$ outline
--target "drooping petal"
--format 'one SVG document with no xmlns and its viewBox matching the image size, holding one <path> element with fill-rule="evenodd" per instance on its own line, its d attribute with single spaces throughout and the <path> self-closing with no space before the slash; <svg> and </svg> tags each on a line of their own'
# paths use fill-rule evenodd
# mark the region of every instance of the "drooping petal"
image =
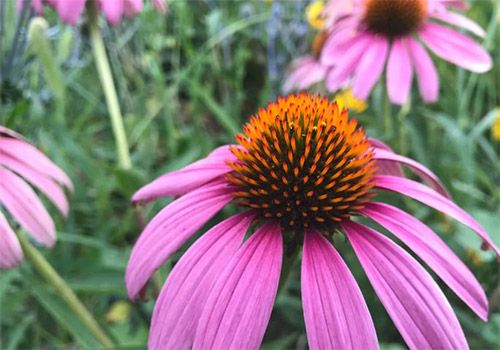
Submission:
<svg viewBox="0 0 500 350">
<path fill-rule="evenodd" d="M 326 77 L 326 86 L 329 91 L 335 91 L 346 81 L 354 70 L 358 67 L 360 58 L 369 45 L 370 44 L 371 36 L 364 33 L 361 33 L 356 35 L 346 42 L 347 43 L 337 50 L 339 54 L 333 57 L 334 63 L 330 61 L 332 58 L 327 59 L 323 57 L 328 57 L 324 49 L 321 58 L 323 64 L 328 65 L 335 64 L 335 65 Z"/>
<path fill-rule="evenodd" d="M 287 77 L 283 85 L 283 90 L 287 92 L 295 89 L 299 90 L 306 89 L 315 84 L 325 79 L 326 74 L 328 67 L 322 65 L 315 57 L 309 56 L 305 56 L 293 62 Z"/>
<path fill-rule="evenodd" d="M 124 10 L 124 0 L 101 0 L 101 4 L 102 10 L 108 22 L 113 25 L 117 25 L 121 20 Z"/>
<path fill-rule="evenodd" d="M 352 90 L 353 96 L 361 99 L 366 100 L 373 87 L 379 78 L 384 68 L 389 46 L 387 38 L 371 35 L 370 43 L 363 54 L 355 73 Z"/>
<path fill-rule="evenodd" d="M 252 235 L 238 251 L 222 272 L 207 299 L 196 332 L 193 349 L 258 349 L 263 338 L 271 313 L 277 291 L 282 261 L 283 252 L 281 230 L 276 223 L 269 221 Z"/>
<path fill-rule="evenodd" d="M 124 12 L 125 16 L 130 17 L 131 17 L 141 12 L 143 7 L 143 0 L 125 0 L 124 7 Z"/>
<path fill-rule="evenodd" d="M 427 226 L 412 216 L 399 209 L 386 204 L 373 202 L 365 205 L 361 212 L 384 227 L 391 232 L 417 254 L 424 262 L 428 264 L 441 279 L 480 317 L 487 322 L 488 314 L 488 301 L 484 292 L 481 286 L 472 273 L 467 267 L 440 238 Z"/>
<path fill-rule="evenodd" d="M 467 36 L 440 24 L 430 22 L 418 31 L 422 39 L 436 55 L 458 66 L 476 73 L 483 73 L 491 69 L 492 65 L 492 61 L 491 57 L 483 47 Z"/>
<path fill-rule="evenodd" d="M 433 63 L 431 58 L 423 46 L 414 39 L 407 36 L 406 40 L 408 47 L 416 73 L 419 91 L 424 102 L 434 102 L 437 100 L 439 93 L 439 80 L 437 71 Z"/>
<path fill-rule="evenodd" d="M 478 36 L 482 38 L 486 37 L 486 33 L 481 26 L 472 20 L 465 16 L 455 12 L 443 11 L 445 12 L 440 12 L 434 13 L 430 16 L 432 17 L 448 23 L 459 27 L 465 29 Z"/>
<path fill-rule="evenodd" d="M 231 192 L 235 189 L 221 179 L 205 185 L 179 198 L 167 206 L 154 217 L 141 234 L 132 251 L 127 267 L 125 279 L 130 299 L 134 300 L 154 272 L 201 227 L 232 199 Z"/>
<path fill-rule="evenodd" d="M 393 152 L 381 149 L 375 149 L 374 152 L 373 158 L 377 160 L 377 165 L 379 160 L 386 162 L 394 162 L 399 164 L 403 164 L 407 166 L 420 177 L 425 181 L 428 182 L 430 186 L 445 197 L 450 198 L 449 194 L 445 187 L 436 175 L 431 171 L 427 168 L 421 164 L 413 160 L 403 156 L 397 154 Z M 384 174 L 387 175 L 392 175 L 390 174 Z"/>
<path fill-rule="evenodd" d="M 166 0 L 151 0 L 152 3 L 155 9 L 161 13 L 166 14 L 168 8 Z"/>
<path fill-rule="evenodd" d="M 140 203 L 145 204 L 154 200 L 160 197 L 175 196 L 182 195 L 191 191 L 216 178 L 232 170 L 226 163 L 227 160 L 236 160 L 235 156 L 230 151 L 229 146 L 222 146 L 215 150 L 205 158 L 195 162 L 179 170 L 165 174 L 138 190 L 132 198 L 132 204 Z"/>
<path fill-rule="evenodd" d="M 182 257 L 174 267 L 163 287 L 155 306 L 152 319 L 149 341 L 149 349 L 189 349 L 193 344 L 196 327 L 207 298 L 219 274 L 228 263 L 241 244 L 248 228 L 254 216 L 246 212 L 233 216 L 214 227 L 197 240 Z"/>
<path fill-rule="evenodd" d="M 377 160 L 376 165 L 378 169 L 376 174 L 385 175 L 390 175 L 404 177 L 403 169 L 398 163 L 391 161 Z M 394 153 L 392 149 L 387 145 L 381 141 L 371 138 L 367 138 L 374 149 L 381 149 L 389 152 Z"/>
<path fill-rule="evenodd" d="M 345 219 L 342 226 L 360 262 L 377 294 L 405 341 L 411 349 L 467 349 L 468 345 L 459 323 L 448 301 L 436 283 L 420 264 L 406 252 L 388 238 L 369 228 Z"/>
<path fill-rule="evenodd" d="M 483 227 L 466 212 L 451 201 L 432 189 L 420 183 L 407 179 L 382 175 L 375 178 L 376 182 L 375 188 L 393 191 L 410 197 L 427 205 L 451 217 L 474 230 L 483 240 L 486 245 L 494 250 L 499 257 L 500 255 L 500 250 L 493 242 Z"/>
<path fill-rule="evenodd" d="M 54 245 L 56 237 L 55 228 L 53 221 L 36 194 L 26 182 L 6 168 L 0 167 L 0 202 L 20 224 L 25 230 L 29 233 L 40 243 L 51 248 Z"/>
<path fill-rule="evenodd" d="M 412 69 L 410 57 L 406 46 L 405 39 L 395 38 L 392 44 L 387 66 L 387 88 L 390 99 L 394 104 L 403 105 L 407 100 L 410 92 L 412 80 Z"/>
<path fill-rule="evenodd" d="M 12 158 L 0 151 L 0 165 L 4 165 L 22 176 L 28 181 L 42 191 L 58 208 L 63 215 L 67 217 L 68 211 L 68 202 L 64 193 L 60 186 L 44 174 L 41 174 L 31 168 L 26 164 L 21 162 L 14 158 Z"/>
<path fill-rule="evenodd" d="M 302 298 L 308 341 L 310 350 L 327 349 L 379 349 L 373 322 L 362 294 L 354 278 L 342 258 L 329 241 L 316 231 L 312 230 L 305 233 L 302 262 L 301 281 Z"/>
<path fill-rule="evenodd" d="M 22 248 L 21 250 L 20 244 L 15 234 L 9 225 L 6 219 L 0 210 L 0 270 L 6 270 L 11 269 L 17 266 L 22 261 L 23 257 Z"/>
<path fill-rule="evenodd" d="M 27 164 L 32 168 L 37 171 L 44 174 L 57 182 L 62 184 L 72 191 L 73 189 L 73 185 L 67 175 L 48 158 L 41 152 L 33 146 L 26 142 L 21 140 L 10 138 L 0 138 L 0 152 L 4 153 L 22 162 Z"/>
<path fill-rule="evenodd" d="M 56 4 L 56 9 L 60 17 L 63 22 L 68 24 L 75 25 L 77 22 L 82 12 L 86 2 L 86 0 L 58 0 Z"/>
</svg>

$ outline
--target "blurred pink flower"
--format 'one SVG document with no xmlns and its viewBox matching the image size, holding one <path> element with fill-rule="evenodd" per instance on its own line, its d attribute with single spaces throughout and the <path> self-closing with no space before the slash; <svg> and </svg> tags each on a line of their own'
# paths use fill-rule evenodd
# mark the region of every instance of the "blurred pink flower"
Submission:
<svg viewBox="0 0 500 350">
<path fill-rule="evenodd" d="M 377 294 L 409 347 L 413 349 L 467 349 L 468 345 L 457 318 L 441 289 L 421 264 L 390 238 L 351 219 L 361 215 L 383 226 L 417 255 L 484 321 L 488 317 L 488 300 L 479 283 L 470 271 L 436 233 L 417 219 L 396 207 L 372 200 L 375 190 L 395 192 L 421 202 L 448 215 L 474 230 L 498 256 L 500 252 L 480 224 L 450 200 L 441 182 L 431 171 L 419 163 L 395 153 L 382 143 L 367 138 L 354 119 L 348 119 L 346 110 L 341 112 L 336 104 L 315 95 L 302 94 L 281 99 L 262 110 L 243 127 L 244 133 L 236 136 L 239 145 L 223 145 L 204 158 L 180 170 L 165 174 L 139 190 L 132 198 L 133 203 L 147 203 L 164 196 L 179 197 L 157 214 L 146 227 L 132 250 L 125 277 L 129 296 L 132 300 L 145 291 L 146 284 L 154 272 L 224 207 L 236 199 L 244 211 L 217 224 L 200 237 L 175 264 L 162 289 L 154 308 L 149 339 L 149 349 L 259 349 L 270 318 L 278 288 L 284 248 L 291 257 L 302 245 L 301 291 L 309 349 L 378 349 L 378 343 L 374 325 L 361 291 L 350 271 L 330 240 L 341 230 L 345 233 Z M 432 187 L 402 177 L 402 164 L 412 170 Z M 244 240 L 252 222 L 256 229 Z"/>
<path fill-rule="evenodd" d="M 35 192 L 21 177 L 45 194 L 55 205 L 64 217 L 68 212 L 68 203 L 63 188 L 73 189 L 71 182 L 65 173 L 34 147 L 27 142 L 18 134 L 7 128 L 0 126 L 0 209 L 5 210 L 38 242 L 48 247 L 52 247 L 56 239 L 55 227 L 52 219 Z M 14 267 L 22 260 L 23 256 L 17 238 L 8 223 L 4 215 L 0 211 L 0 269 L 8 269 Z"/>
<path fill-rule="evenodd" d="M 492 66 L 492 60 L 489 54 L 477 43 L 465 35 L 442 24 L 446 23 L 466 30 L 483 39 L 485 31 L 475 22 L 460 14 L 448 9 L 453 8 L 463 10 L 468 6 L 460 0 L 352 0 L 352 8 L 348 14 L 343 13 L 333 17 L 337 19 L 331 26 L 331 31 L 322 51 L 321 60 L 323 65 L 332 67 L 326 78 L 327 90 L 334 91 L 347 82 L 351 83 L 353 95 L 357 98 L 366 99 L 385 68 L 388 93 L 391 101 L 396 104 L 404 104 L 409 98 L 414 70 L 417 77 L 419 91 L 424 102 L 432 102 L 437 100 L 439 93 L 439 81 L 436 69 L 422 42 L 439 57 L 473 72 L 480 73 L 488 71 Z"/>
<path fill-rule="evenodd" d="M 97 1 L 97 6 L 104 14 L 110 24 L 115 25 L 119 23 L 124 15 L 126 17 L 131 17 L 142 11 L 143 5 L 143 0 L 91 0 L 93 1 Z M 43 5 L 46 4 L 55 9 L 63 22 L 72 25 L 76 24 L 85 6 L 86 0 L 33 0 L 32 3 L 33 8 L 38 15 L 43 15 Z M 156 9 L 165 14 L 167 10 L 166 0 L 151 0 L 151 2 Z M 19 12 L 24 0 L 17 0 L 17 8 Z"/>
</svg>

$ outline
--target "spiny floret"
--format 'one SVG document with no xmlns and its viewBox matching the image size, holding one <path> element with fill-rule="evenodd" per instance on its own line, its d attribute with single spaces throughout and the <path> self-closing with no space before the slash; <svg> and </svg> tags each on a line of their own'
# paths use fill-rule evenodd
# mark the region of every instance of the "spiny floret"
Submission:
<svg viewBox="0 0 500 350">
<path fill-rule="evenodd" d="M 233 194 L 241 200 L 240 204 L 260 211 L 263 217 L 277 219 L 285 229 L 296 231 L 312 226 L 325 232 L 332 232 L 337 223 L 361 209 L 365 201 L 372 195 L 369 191 L 374 185 L 373 180 L 375 169 L 371 150 L 363 129 L 358 128 L 356 119 L 348 120 L 346 110 L 339 112 L 337 104 L 315 95 L 301 94 L 278 99 L 277 103 L 270 103 L 267 109 L 261 109 L 243 128 L 245 134 L 237 134 L 236 139 L 240 145 L 231 148 L 238 161 L 228 163 L 234 170 L 227 175 L 230 182 L 235 184 L 241 189 Z"/>
<path fill-rule="evenodd" d="M 364 8 L 364 21 L 370 30 L 391 37 L 406 35 L 417 29 L 424 20 L 427 14 L 427 0 L 366 0 Z"/>
</svg>

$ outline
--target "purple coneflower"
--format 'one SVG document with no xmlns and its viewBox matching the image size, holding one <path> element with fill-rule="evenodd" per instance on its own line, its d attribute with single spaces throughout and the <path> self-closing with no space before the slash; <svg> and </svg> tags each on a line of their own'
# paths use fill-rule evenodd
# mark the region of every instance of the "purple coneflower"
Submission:
<svg viewBox="0 0 500 350">
<path fill-rule="evenodd" d="M 91 0 L 93 1 L 97 1 L 97 6 L 104 14 L 109 23 L 115 25 L 119 23 L 123 16 L 131 17 L 141 12 L 143 7 L 143 0 Z M 43 14 L 43 5 L 46 4 L 55 9 L 58 13 L 62 21 L 69 24 L 76 24 L 85 6 L 86 0 L 33 0 L 32 3 L 33 8 L 39 16 Z M 166 12 L 166 4 L 165 0 L 151 0 L 151 1 L 156 9 L 164 13 Z M 17 5 L 18 11 L 22 6 L 24 0 L 17 0 Z"/>
<path fill-rule="evenodd" d="M 350 271 L 330 241 L 334 234 L 343 232 L 350 242 L 376 292 L 408 345 L 415 349 L 446 348 L 463 349 L 468 347 L 461 327 L 448 301 L 429 273 L 412 256 L 386 236 L 352 219 L 361 215 L 371 219 L 389 230 L 417 255 L 483 320 L 487 319 L 488 303 L 481 286 L 465 265 L 430 228 L 412 216 L 393 206 L 374 201 L 375 190 L 396 192 L 417 200 L 450 216 L 473 229 L 489 247 L 500 253 L 480 224 L 448 198 L 446 191 L 433 173 L 419 163 L 394 153 L 381 143 L 369 140 L 354 118 L 349 120 L 347 110 L 340 112 L 336 104 L 316 95 L 303 94 L 281 99 L 259 111 L 243 128 L 244 133 L 236 136 L 238 144 L 222 146 L 203 159 L 177 171 L 162 176 L 138 191 L 133 198 L 133 203 L 146 203 L 163 196 L 181 196 L 156 215 L 141 234 L 132 252 L 126 272 L 126 283 L 130 298 L 134 299 L 142 292 L 153 273 L 200 228 L 226 205 L 233 201 L 246 210 L 219 223 L 199 238 L 174 266 L 155 305 L 149 340 L 150 349 L 251 349 L 260 347 L 272 310 L 280 277 L 284 247 L 288 255 L 303 246 L 301 281 L 303 308 L 310 349 L 377 349 L 378 344 L 375 328 L 362 294 Z M 399 176 L 401 164 L 408 166 L 433 187 Z M 251 223 L 256 230 L 244 241 Z"/>
<path fill-rule="evenodd" d="M 53 246 L 56 239 L 55 226 L 49 214 L 35 192 L 21 177 L 37 188 L 50 199 L 65 217 L 68 212 L 68 204 L 63 187 L 72 190 L 72 184 L 66 174 L 39 151 L 27 142 L 18 134 L 0 125 L 0 269 L 9 269 L 18 265 L 23 256 L 18 240 L 2 212 L 4 209 L 39 243 L 49 247 Z"/>
<path fill-rule="evenodd" d="M 411 89 L 413 69 L 417 77 L 419 92 L 425 102 L 432 102 L 437 100 L 439 93 L 439 79 L 433 63 L 422 42 L 439 57 L 470 71 L 480 73 L 488 71 L 492 66 L 492 58 L 475 40 L 442 24 L 446 23 L 467 30 L 480 37 L 485 37 L 485 32 L 477 23 L 458 13 L 448 10 L 449 6 L 462 10 L 468 6 L 459 0 L 352 0 L 352 9 L 336 19 L 321 55 L 322 64 L 333 67 L 326 79 L 326 88 L 333 92 L 348 81 L 352 84 L 353 93 L 356 98 L 366 99 L 386 66 L 387 88 L 390 100 L 397 104 L 404 104 L 407 100 Z"/>
</svg>

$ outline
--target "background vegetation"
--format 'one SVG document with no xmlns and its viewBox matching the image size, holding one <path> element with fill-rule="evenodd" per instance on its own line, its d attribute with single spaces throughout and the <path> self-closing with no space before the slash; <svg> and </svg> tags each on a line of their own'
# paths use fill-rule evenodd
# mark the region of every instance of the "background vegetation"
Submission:
<svg viewBox="0 0 500 350">
<path fill-rule="evenodd" d="M 47 201 L 58 227 L 58 244 L 51 251 L 43 249 L 43 253 L 79 296 L 121 348 L 144 348 L 154 301 L 163 281 L 188 244 L 170 259 L 155 277 L 147 302 L 129 303 L 124 284 L 124 272 L 131 248 L 141 230 L 141 216 L 148 221 L 168 200 L 142 208 L 139 215 L 128 205 L 131 194 L 141 186 L 167 171 L 177 169 L 209 153 L 215 146 L 230 142 L 250 115 L 280 94 L 285 69 L 291 60 L 307 51 L 313 35 L 304 17 L 305 1 L 180 1 L 171 1 L 167 16 L 157 13 L 150 5 L 137 17 L 112 28 L 103 23 L 105 40 L 123 113 L 134 167 L 130 172 L 115 167 L 115 148 L 104 99 L 91 52 L 85 14 L 77 27 L 64 26 L 50 9 L 46 13 L 50 27 L 47 33 L 57 64 L 63 72 L 60 88 L 64 90 L 64 99 L 57 98 L 27 36 L 28 21 L 34 14 L 16 15 L 14 0 L 6 0 L 1 14 L 0 49 L 0 123 L 23 134 L 67 172 L 75 184 L 69 217 L 65 222 Z M 500 245 L 499 194 L 500 166 L 498 141 L 492 136 L 491 127 L 500 112 L 499 59 L 499 4 L 496 0 L 473 1 L 469 15 L 489 31 L 484 44 L 493 56 L 496 68 L 484 75 L 474 75 L 435 58 L 442 86 L 439 103 L 424 105 L 415 91 L 410 104 L 402 108 L 392 107 L 393 129 L 388 130 L 382 121 L 382 87 L 378 85 L 368 103 L 370 108 L 356 116 L 371 136 L 387 141 L 397 152 L 418 160 L 434 171 L 449 189 L 455 201 L 482 223 L 496 243 Z M 0 348 L 5 349 L 94 348 L 99 344 L 25 261 L 19 268 L 0 274 L 1 331 Z M 473 232 L 413 201 L 387 197 L 426 222 L 441 235 L 477 276 L 491 301 L 489 323 L 485 324 L 439 281 L 464 327 L 470 346 L 475 349 L 498 348 L 500 287 L 499 268 L 491 253 L 479 251 L 480 243 Z M 278 298 L 264 342 L 263 349 L 305 349 L 307 345 L 300 298 L 299 270 L 297 266 L 287 291 Z M 352 250 L 343 237 L 337 237 L 336 245 L 355 275 L 371 311 L 383 349 L 403 349 L 405 345 L 367 280 Z M 229 215 L 224 210 L 215 220 Z"/>
</svg>

